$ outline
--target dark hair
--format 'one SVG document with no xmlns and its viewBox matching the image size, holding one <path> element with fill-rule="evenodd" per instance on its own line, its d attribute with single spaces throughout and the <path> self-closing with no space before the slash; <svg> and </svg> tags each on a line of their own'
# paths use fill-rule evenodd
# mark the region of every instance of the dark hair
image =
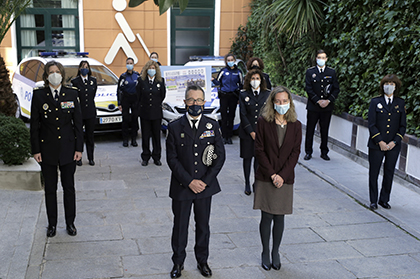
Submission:
<svg viewBox="0 0 420 279">
<path fill-rule="evenodd" d="M 200 90 L 203 94 L 203 99 L 205 99 L 205 93 L 202 87 L 201 87 L 197 85 L 190 85 L 186 88 L 185 95 L 185 100 L 187 99 L 188 93 L 188 92 L 192 90 L 195 91 Z"/>
<path fill-rule="evenodd" d="M 224 60 L 226 66 L 228 66 L 227 63 L 227 58 L 231 56 L 235 59 L 233 60 L 236 60 L 236 58 L 234 54 L 230 53 L 229 53 L 225 55 Z"/>
<path fill-rule="evenodd" d="M 157 52 L 154 52 L 150 53 L 149 59 L 153 54 L 157 54 L 156 55 L 159 59 L 159 56 Z"/>
<path fill-rule="evenodd" d="M 129 56 L 126 60 L 127 63 L 129 61 L 127 60 L 132 60 L 134 65 L 134 59 L 130 57 Z"/>
<path fill-rule="evenodd" d="M 380 85 L 379 91 L 380 95 L 384 96 L 383 85 L 387 82 L 394 82 L 396 86 L 394 93 L 394 96 L 398 97 L 399 96 L 399 92 L 402 85 L 402 83 L 398 77 L 394 74 L 388 74 L 381 80 Z"/>
<path fill-rule="evenodd" d="M 320 54 L 326 54 L 327 57 L 327 54 L 324 50 L 320 49 L 318 51 L 317 49 L 316 56 L 318 56 Z"/>
<path fill-rule="evenodd" d="M 264 64 L 262 60 L 260 58 L 256 57 L 253 57 L 249 59 L 247 63 L 247 69 L 250 70 L 251 70 L 253 62 L 256 61 L 258 62 L 260 70 L 263 71 L 264 69 Z"/>
<path fill-rule="evenodd" d="M 48 86 L 49 84 L 48 78 L 49 74 L 49 68 L 52 66 L 57 66 L 60 72 L 62 77 L 62 81 L 61 84 L 63 85 L 65 81 L 65 70 L 62 64 L 54 60 L 47 62 L 44 68 L 43 79 L 45 86 Z"/>
<path fill-rule="evenodd" d="M 249 71 L 245 77 L 244 82 L 243 88 L 247 90 L 251 90 L 252 88 L 250 85 L 251 79 L 253 75 L 258 74 L 260 77 L 261 82 L 260 84 L 260 88 L 263 92 L 264 91 L 267 89 L 266 86 L 266 82 L 264 78 L 263 74 L 260 70 L 256 69 L 253 69 Z"/>
<path fill-rule="evenodd" d="M 89 70 L 88 75 L 89 76 L 93 75 L 92 74 L 91 68 L 90 65 L 87 60 L 83 60 L 79 63 L 77 75 L 79 75 L 77 76 L 81 75 L 81 70 L 80 72 L 81 67 L 85 64 L 87 65 Z"/>
</svg>

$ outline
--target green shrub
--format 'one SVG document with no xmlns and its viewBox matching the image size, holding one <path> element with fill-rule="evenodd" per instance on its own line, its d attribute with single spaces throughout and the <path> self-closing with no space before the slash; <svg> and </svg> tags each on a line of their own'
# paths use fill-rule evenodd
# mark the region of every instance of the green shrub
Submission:
<svg viewBox="0 0 420 279">
<path fill-rule="evenodd" d="M 18 119 L 13 116 L 6 116 L 0 113 L 0 158 L 5 164 L 10 165 L 17 165 L 21 164 L 28 159 L 31 155 L 30 134 L 29 130 L 21 119 Z"/>
</svg>

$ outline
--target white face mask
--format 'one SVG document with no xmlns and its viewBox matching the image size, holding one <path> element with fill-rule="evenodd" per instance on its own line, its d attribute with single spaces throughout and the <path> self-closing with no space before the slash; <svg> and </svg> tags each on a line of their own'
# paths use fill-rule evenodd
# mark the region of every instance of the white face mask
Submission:
<svg viewBox="0 0 420 279">
<path fill-rule="evenodd" d="M 54 86 L 58 86 L 62 81 L 62 75 L 59 73 L 53 73 L 49 75 L 48 78 L 49 83 Z"/>
<path fill-rule="evenodd" d="M 250 83 L 253 88 L 256 89 L 260 86 L 260 80 L 251 80 L 251 82 Z"/>
<path fill-rule="evenodd" d="M 393 95 L 393 94 L 395 90 L 395 85 L 383 85 L 384 93 L 389 96 Z"/>
</svg>

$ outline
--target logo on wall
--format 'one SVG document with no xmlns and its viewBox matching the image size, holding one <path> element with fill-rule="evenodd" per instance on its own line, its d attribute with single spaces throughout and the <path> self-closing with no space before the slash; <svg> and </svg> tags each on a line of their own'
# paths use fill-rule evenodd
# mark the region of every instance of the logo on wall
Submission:
<svg viewBox="0 0 420 279">
<path fill-rule="evenodd" d="M 104 60 L 105 64 L 111 64 L 115 58 L 120 48 L 123 50 L 127 57 L 132 57 L 134 60 L 134 64 L 138 63 L 138 59 L 130 45 L 130 43 L 134 42 L 137 37 L 146 52 L 149 57 L 150 53 L 139 33 L 135 35 L 127 21 L 124 16 L 121 12 L 125 10 L 127 6 L 126 0 L 113 0 L 112 5 L 117 12 L 115 15 L 115 18 L 121 29 L 123 33 L 120 32 L 115 39 Z"/>
</svg>

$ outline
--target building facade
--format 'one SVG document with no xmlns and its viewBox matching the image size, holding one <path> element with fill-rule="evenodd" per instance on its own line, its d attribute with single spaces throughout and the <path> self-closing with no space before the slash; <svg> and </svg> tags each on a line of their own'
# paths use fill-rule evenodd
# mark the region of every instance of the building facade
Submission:
<svg viewBox="0 0 420 279">
<path fill-rule="evenodd" d="M 0 46 L 0 53 L 12 73 L 21 60 L 28 57 L 35 56 L 42 51 L 60 51 L 75 52 L 80 51 L 89 52 L 89 57 L 96 59 L 109 67 L 114 73 L 118 75 L 125 71 L 125 61 L 127 57 L 134 57 L 136 62 L 135 69 L 140 70 L 149 58 L 149 54 L 154 51 L 159 54 L 159 61 L 164 65 L 182 65 L 188 61 L 188 57 L 192 55 L 224 55 L 229 52 L 230 46 L 239 26 L 246 24 L 250 9 L 249 4 L 252 0 L 190 0 L 187 9 L 181 14 L 179 7 L 174 6 L 161 16 L 153 1 L 147 1 L 135 8 L 128 7 L 128 0 L 33 0 L 31 4 L 12 26 Z"/>
</svg>

